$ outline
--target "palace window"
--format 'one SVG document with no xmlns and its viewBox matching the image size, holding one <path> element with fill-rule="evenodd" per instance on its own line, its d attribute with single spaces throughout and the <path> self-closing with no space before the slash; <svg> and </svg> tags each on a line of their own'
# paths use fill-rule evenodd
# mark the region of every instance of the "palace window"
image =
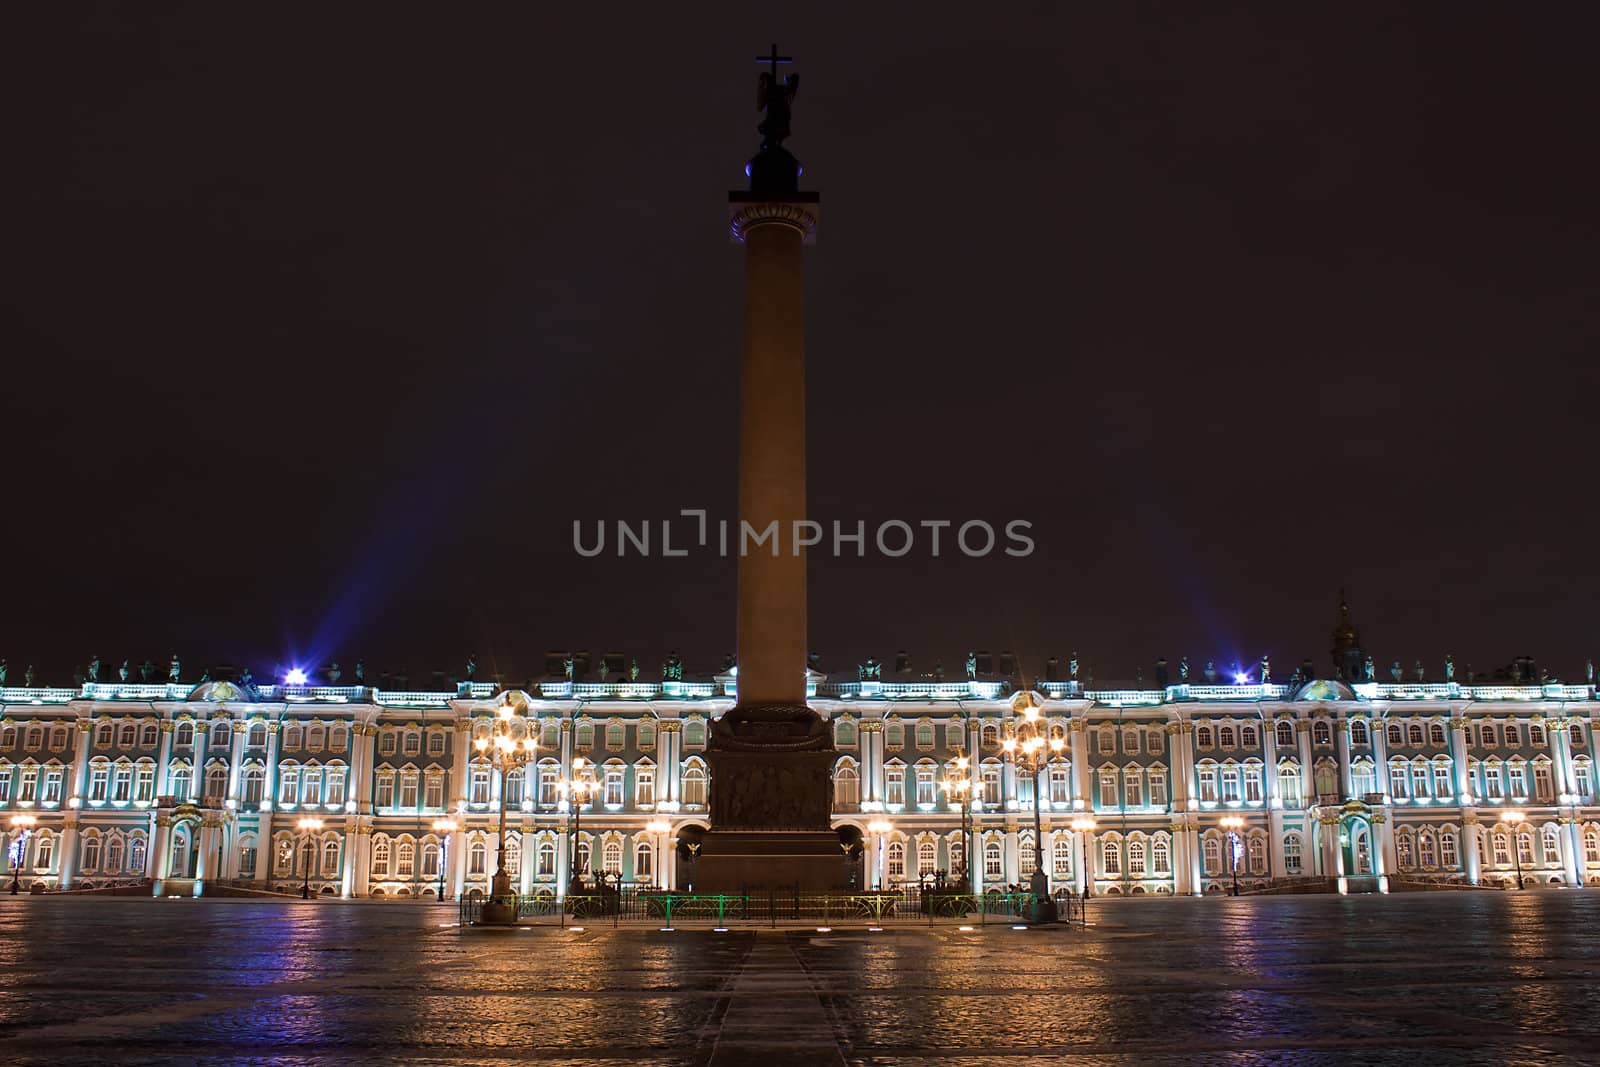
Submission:
<svg viewBox="0 0 1600 1067">
<path fill-rule="evenodd" d="M 490 793 L 490 769 L 486 764 L 478 763 L 472 766 L 470 772 L 470 802 L 479 805 L 485 805 L 489 803 Z"/>
<path fill-rule="evenodd" d="M 421 854 L 421 875 L 426 878 L 436 878 L 439 874 L 441 853 L 438 844 L 431 842 L 424 843 Z"/>
<path fill-rule="evenodd" d="M 919 878 L 931 875 L 935 872 L 937 866 L 936 859 L 936 845 L 930 841 L 922 841 L 917 848 L 917 866 Z"/>
<path fill-rule="evenodd" d="M 174 734 L 174 744 L 179 747 L 191 747 L 194 742 L 194 723 L 189 720 L 181 720 L 176 727 Z"/>
<path fill-rule="evenodd" d="M 1168 803 L 1167 780 L 1166 772 L 1159 768 L 1153 768 L 1148 772 L 1149 792 L 1149 802 L 1152 807 L 1165 807 Z"/>
<path fill-rule="evenodd" d="M 905 876 L 905 847 L 903 843 L 898 841 L 888 843 L 886 859 L 886 878 L 892 882 L 903 881 Z"/>
<path fill-rule="evenodd" d="M 118 732 L 118 745 L 125 748 L 134 746 L 136 741 L 137 731 L 136 725 L 130 722 L 125 722 L 120 728 Z"/>
<path fill-rule="evenodd" d="M 1287 762 L 1279 765 L 1277 781 L 1278 792 L 1286 808 L 1297 809 L 1302 805 L 1302 783 L 1300 769 L 1297 763 Z"/>
<path fill-rule="evenodd" d="M 468 874 L 481 876 L 485 873 L 487 856 L 487 848 L 481 840 L 474 840 L 471 845 L 468 852 Z M 587 848 L 586 844 L 579 845 L 586 857 Z"/>
<path fill-rule="evenodd" d="M 1600 864 L 1600 833 L 1593 829 L 1586 829 L 1583 836 L 1586 864 L 1591 865 Z"/>
<path fill-rule="evenodd" d="M 1235 731 L 1233 725 L 1225 724 L 1218 728 L 1218 744 L 1220 748 L 1232 749 L 1237 747 Z"/>
<path fill-rule="evenodd" d="M 905 797 L 904 778 L 904 768 L 897 765 L 891 765 L 885 769 L 886 791 L 886 803 L 896 805 L 903 805 Z"/>
<path fill-rule="evenodd" d="M 424 806 L 431 810 L 441 810 L 445 807 L 444 794 L 444 784 L 443 775 L 431 768 L 425 777 L 424 792 Z"/>
<path fill-rule="evenodd" d="M 341 724 L 335 724 L 329 734 L 329 749 L 336 753 L 345 751 L 348 743 L 348 732 L 347 727 Z"/>
<path fill-rule="evenodd" d="M 215 747 L 226 747 L 231 743 L 232 737 L 231 723 L 225 721 L 214 723 L 211 729 L 210 744 Z M 127 743 L 132 744 L 132 737 L 130 733 Z"/>
<path fill-rule="evenodd" d="M 918 750 L 926 751 L 934 748 L 934 728 L 931 722 L 925 720 L 919 720 L 915 728 L 915 743 Z"/>
<path fill-rule="evenodd" d="M 1419 799 L 1429 797 L 1429 768 L 1427 764 L 1419 762 L 1413 764 L 1411 770 L 1413 796 Z"/>
<path fill-rule="evenodd" d="M 1517 832 L 1517 845 L 1521 863 L 1525 866 L 1531 866 L 1536 862 L 1534 851 L 1534 838 L 1531 832 Z"/>
<path fill-rule="evenodd" d="M 1048 779 L 1049 801 L 1054 805 L 1064 804 L 1070 801 L 1070 765 L 1062 763 L 1054 763 L 1049 766 Z"/>
<path fill-rule="evenodd" d="M 392 807 L 394 802 L 394 776 L 392 770 L 379 773 L 376 783 L 375 806 L 381 809 L 387 809 Z M 484 777 L 485 791 L 487 787 L 487 776 Z"/>
<path fill-rule="evenodd" d="M 282 731 L 282 748 L 287 751 L 299 751 L 303 749 L 304 727 L 298 723 L 289 723 Z M 380 738 L 379 749 L 381 754 L 390 755 L 395 751 L 395 734 L 391 731 L 384 731 Z"/>
<path fill-rule="evenodd" d="M 1165 750 L 1163 730 L 1160 726 L 1149 728 L 1146 732 L 1146 752 L 1155 755 L 1160 755 Z"/>
<path fill-rule="evenodd" d="M 692 750 L 702 749 L 705 745 L 705 726 L 703 722 L 697 719 L 690 719 L 685 722 L 683 729 L 683 742 L 686 747 Z"/>
<path fill-rule="evenodd" d="M 1553 797 L 1552 778 L 1551 767 L 1547 764 L 1539 763 L 1534 766 L 1535 797 L 1540 801 L 1546 803 L 1550 802 Z"/>
<path fill-rule="evenodd" d="M 208 799 L 220 799 L 226 795 L 229 776 L 228 768 L 224 765 L 214 765 L 208 771 L 206 777 L 206 790 L 205 794 Z"/>
<path fill-rule="evenodd" d="M 300 803 L 305 806 L 314 806 L 321 803 L 322 783 L 321 767 L 313 764 L 305 767 L 302 772 Z"/>
<path fill-rule="evenodd" d="M 1393 798 L 1397 800 L 1409 798 L 1409 780 L 1406 765 L 1402 762 L 1397 761 L 1390 765 L 1390 791 Z"/>
<path fill-rule="evenodd" d="M 1204 872 L 1208 875 L 1216 875 L 1222 873 L 1222 863 L 1221 844 L 1219 839 L 1213 836 L 1205 839 L 1203 843 L 1203 856 Z"/>
<path fill-rule="evenodd" d="M 1053 872 L 1055 877 L 1060 878 L 1071 877 L 1073 851 L 1070 839 L 1063 837 L 1058 837 L 1052 847 Z"/>
<path fill-rule="evenodd" d="M 299 791 L 299 770 L 297 766 L 280 766 L 279 781 L 280 792 L 278 801 L 281 806 L 292 806 L 298 803 Z"/>
<path fill-rule="evenodd" d="M 1457 835 L 1451 830 L 1444 830 L 1440 836 L 1440 849 L 1442 865 L 1447 868 L 1456 868 L 1459 864 Z"/>
<path fill-rule="evenodd" d="M 920 763 L 915 767 L 916 781 L 916 800 L 918 805 L 931 807 L 936 803 L 935 766 L 930 763 Z"/>
<path fill-rule="evenodd" d="M 263 769 L 258 766 L 253 766 L 246 769 L 244 773 L 244 791 L 243 802 L 248 805 L 258 805 L 262 799 L 265 778 Z"/>
<path fill-rule="evenodd" d="M 1106 840 L 1102 846 L 1102 861 L 1104 873 L 1109 876 L 1120 875 L 1121 871 L 1121 851 L 1118 842 L 1114 840 Z"/>
<path fill-rule="evenodd" d="M 589 749 L 594 747 L 594 725 L 590 722 L 584 721 L 577 724 L 575 735 L 575 747 L 581 749 Z"/>
<path fill-rule="evenodd" d="M 91 765 L 89 788 L 89 800 L 93 803 L 103 802 L 108 798 L 109 768 L 105 763 L 96 763 Z"/>
<path fill-rule="evenodd" d="M 1258 875 L 1264 875 L 1267 871 L 1266 845 L 1265 838 L 1259 835 L 1251 836 L 1248 844 L 1249 866 L 1252 873 Z"/>
<path fill-rule="evenodd" d="M 403 736 L 402 749 L 403 755 L 407 757 L 416 757 L 421 754 L 422 746 L 422 740 L 420 732 L 416 730 L 407 730 Z"/>
<path fill-rule="evenodd" d="M 1507 747 L 1517 747 L 1521 745 L 1520 736 L 1520 731 L 1518 725 L 1514 723 L 1507 723 L 1504 727 L 1504 745 Z"/>
<path fill-rule="evenodd" d="M 958 838 L 950 842 L 948 848 L 949 864 L 951 872 L 966 872 L 963 842 Z"/>
<path fill-rule="evenodd" d="M 611 763 L 604 767 L 604 792 L 603 803 L 609 807 L 619 807 L 623 804 L 624 790 L 624 768 L 621 764 Z"/>
<path fill-rule="evenodd" d="M 264 748 L 267 743 L 268 731 L 265 723 L 257 721 L 251 724 L 247 733 L 247 747 L 256 748 Z"/>
<path fill-rule="evenodd" d="M 154 799 L 155 787 L 155 767 L 153 763 L 146 761 L 137 765 L 136 769 L 135 792 L 135 801 L 141 803 L 149 803 Z"/>
<path fill-rule="evenodd" d="M 387 838 L 380 838 L 374 841 L 372 852 L 372 875 L 380 877 L 386 877 L 389 871 L 391 847 Z"/>
<path fill-rule="evenodd" d="M 1237 802 L 1240 798 L 1240 780 L 1239 771 L 1236 766 L 1230 764 L 1223 766 L 1221 773 L 1222 799 L 1226 802 Z"/>
<path fill-rule="evenodd" d="M 1124 769 L 1125 804 L 1130 807 L 1138 807 L 1143 805 L 1142 773 L 1138 766 L 1130 765 Z"/>
<path fill-rule="evenodd" d="M 653 864 L 653 850 L 648 841 L 640 841 L 635 847 L 634 868 L 634 879 L 638 881 L 652 880 L 654 875 Z"/>
<path fill-rule="evenodd" d="M 1025 876 L 1031 874 L 1035 867 L 1036 855 L 1032 833 L 1019 836 L 1018 842 L 1019 850 L 1019 865 L 1021 873 Z"/>
<path fill-rule="evenodd" d="M 1171 874 L 1170 849 L 1164 837 L 1157 837 L 1151 848 L 1152 873 L 1157 876 L 1167 876 Z"/>
<path fill-rule="evenodd" d="M 635 805 L 639 807 L 650 807 L 654 805 L 654 767 L 649 765 L 640 765 L 635 767 Z"/>
<path fill-rule="evenodd" d="M 1408 831 L 1395 836 L 1396 852 L 1399 867 L 1404 870 L 1413 869 L 1414 865 L 1412 838 Z"/>
<path fill-rule="evenodd" d="M 1331 727 L 1326 719 L 1318 719 L 1313 723 L 1312 734 L 1314 744 L 1321 746 L 1332 745 Z"/>
<path fill-rule="evenodd" d="M 539 805 L 547 807 L 556 805 L 558 801 L 559 766 L 553 763 L 542 763 L 539 767 L 538 775 L 539 791 L 537 800 Z"/>
<path fill-rule="evenodd" d="M 947 749 L 958 751 L 965 749 L 965 736 L 962 724 L 958 722 L 951 722 L 946 725 L 945 732 L 945 745 Z"/>
<path fill-rule="evenodd" d="M 1200 800 L 1204 802 L 1215 802 L 1217 798 L 1217 772 L 1215 764 L 1201 764 L 1198 770 Z"/>
<path fill-rule="evenodd" d="M 607 750 L 613 752 L 620 751 L 625 747 L 626 739 L 626 732 L 624 724 L 618 721 L 610 721 L 605 728 L 605 745 Z"/>
<path fill-rule="evenodd" d="M 1100 806 L 1105 809 L 1114 808 L 1118 806 L 1117 773 L 1113 768 L 1101 769 L 1099 776 L 1100 794 Z"/>
<path fill-rule="evenodd" d="M 1292 720 L 1280 720 L 1275 724 L 1276 745 L 1281 748 L 1291 749 L 1295 746 L 1294 726 Z"/>
<path fill-rule="evenodd" d="M 344 767 L 340 765 L 329 766 L 326 772 L 326 789 L 325 800 L 328 805 L 342 805 L 345 801 L 346 771 Z"/>
<path fill-rule="evenodd" d="M 1301 837 L 1297 834 L 1292 833 L 1285 836 L 1284 841 L 1284 852 L 1285 872 L 1290 876 L 1302 874 L 1302 844 Z"/>
<path fill-rule="evenodd" d="M 540 841 L 536 854 L 537 862 L 536 874 L 543 877 L 553 877 L 556 872 L 556 860 L 557 856 L 554 844 L 548 840 Z"/>
<path fill-rule="evenodd" d="M 656 725 L 653 719 L 646 718 L 639 721 L 636 726 L 636 748 L 642 752 L 647 752 L 656 748 Z"/>
<path fill-rule="evenodd" d="M 1545 826 L 1541 832 L 1541 844 L 1545 863 L 1553 865 L 1559 862 L 1560 851 L 1556 828 L 1552 826 Z"/>
<path fill-rule="evenodd" d="M 847 764 L 840 764 L 835 775 L 835 805 L 841 808 L 853 808 L 859 803 L 859 778 L 854 766 Z"/>
<path fill-rule="evenodd" d="M 414 809 L 418 806 L 419 788 L 419 773 L 414 769 L 409 768 L 401 772 L 400 783 L 400 807 L 407 809 Z"/>
<path fill-rule="evenodd" d="M 181 803 L 188 799 L 191 785 L 191 769 L 187 764 L 179 763 L 173 765 L 169 771 L 168 782 L 168 791 L 173 798 Z"/>
<path fill-rule="evenodd" d="M 1130 876 L 1141 879 L 1146 873 L 1146 856 L 1144 843 L 1136 839 L 1129 842 L 1127 849 L 1128 869 Z"/>
<path fill-rule="evenodd" d="M 1448 760 L 1436 759 L 1433 765 L 1434 786 L 1433 791 L 1435 796 L 1442 799 L 1448 799 L 1454 791 L 1451 773 L 1451 766 Z"/>
<path fill-rule="evenodd" d="M 1001 847 L 998 842 L 991 840 L 984 844 L 983 850 L 984 860 L 984 877 L 990 879 L 997 879 L 1003 877 L 1003 859 Z"/>
<path fill-rule="evenodd" d="M 1482 765 L 1482 771 L 1484 782 L 1484 794 L 1491 799 L 1500 799 L 1503 795 L 1503 784 L 1501 772 L 1501 765 L 1495 761 L 1491 761 Z"/>
<path fill-rule="evenodd" d="M 1509 835 L 1498 830 L 1492 836 L 1493 855 L 1495 864 L 1501 866 L 1511 865 L 1511 860 Z"/>
<path fill-rule="evenodd" d="M 1569 740 L 1571 745 L 1575 747 L 1583 747 L 1586 743 L 1583 729 L 1581 723 L 1572 723 L 1568 728 Z"/>
<path fill-rule="evenodd" d="M 1520 762 L 1514 762 L 1508 765 L 1509 789 L 1512 796 L 1519 799 L 1527 797 L 1526 767 Z"/>
<path fill-rule="evenodd" d="M 1368 723 L 1363 719 L 1352 719 L 1350 725 L 1350 740 L 1352 744 L 1365 746 L 1370 744 L 1370 737 Z"/>
<path fill-rule="evenodd" d="M 1415 746 L 1420 746 L 1424 744 L 1424 734 L 1422 726 L 1414 722 L 1408 725 L 1407 730 L 1407 740 L 1410 745 Z"/>
<path fill-rule="evenodd" d="M 1431 745 L 1438 746 L 1443 746 L 1447 744 L 1446 736 L 1444 726 L 1438 722 L 1432 722 L 1429 727 L 1429 740 Z"/>
<path fill-rule="evenodd" d="M 331 839 L 324 842 L 322 849 L 322 873 L 324 877 L 330 877 L 338 873 L 339 863 L 339 842 Z"/>
<path fill-rule="evenodd" d="M 86 872 L 98 870 L 101 854 L 101 841 L 98 834 L 93 834 L 85 838 L 83 848 L 82 869 Z"/>
<path fill-rule="evenodd" d="M 694 807 L 703 807 L 706 803 L 706 787 L 707 783 L 705 771 L 697 766 L 692 766 L 684 771 L 682 780 L 683 804 Z"/>
<path fill-rule="evenodd" d="M 991 761 L 982 765 L 980 779 L 981 787 L 976 798 L 986 805 L 1000 805 L 1002 798 L 1002 778 L 1000 765 Z"/>
<path fill-rule="evenodd" d="M 1257 728 L 1254 724 L 1247 723 L 1240 727 L 1241 746 L 1245 748 L 1253 749 L 1259 746 L 1259 739 Z"/>
<path fill-rule="evenodd" d="M 95 729 L 95 746 L 102 748 L 111 748 L 114 742 L 115 728 L 111 722 L 103 722 Z"/>
<path fill-rule="evenodd" d="M 904 727 L 899 721 L 891 721 L 886 724 L 884 731 L 885 743 L 886 748 L 896 750 L 904 748 Z"/>
<path fill-rule="evenodd" d="M 428 732 L 426 749 L 428 756 L 433 757 L 443 756 L 445 751 L 445 735 L 442 731 L 435 730 Z"/>
<path fill-rule="evenodd" d="M 999 743 L 999 737 L 997 725 L 991 722 L 983 725 L 980 732 L 980 742 L 983 747 L 996 747 Z"/>
<path fill-rule="evenodd" d="M 1125 726 L 1122 731 L 1122 746 L 1125 754 L 1137 754 L 1140 750 L 1140 730 L 1135 726 Z"/>
<path fill-rule="evenodd" d="M 1496 732 L 1493 724 L 1486 722 L 1481 724 L 1480 731 L 1481 743 L 1482 747 L 1489 748 L 1496 747 Z"/>
<path fill-rule="evenodd" d="M 1205 748 L 1209 748 L 1213 747 L 1213 732 L 1211 727 L 1207 725 L 1201 725 L 1197 728 L 1196 735 L 1196 744 L 1200 747 Z"/>
<path fill-rule="evenodd" d="M 1573 788 L 1578 797 L 1584 800 L 1590 799 L 1592 795 L 1592 788 L 1591 763 L 1587 756 L 1580 756 L 1572 761 Z"/>
</svg>

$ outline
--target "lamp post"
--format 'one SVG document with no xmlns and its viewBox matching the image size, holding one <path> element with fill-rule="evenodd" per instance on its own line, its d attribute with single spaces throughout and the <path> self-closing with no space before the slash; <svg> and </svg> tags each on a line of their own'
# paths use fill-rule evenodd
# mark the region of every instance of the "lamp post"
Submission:
<svg viewBox="0 0 1600 1067">
<path fill-rule="evenodd" d="M 941 786 L 948 796 L 960 805 L 962 816 L 963 869 L 962 875 L 968 889 L 977 892 L 973 887 L 972 845 L 970 817 L 971 813 L 972 779 L 970 761 L 967 756 L 960 756 L 956 760 L 953 768 L 947 768 Z"/>
<path fill-rule="evenodd" d="M 455 820 L 448 818 L 442 818 L 434 821 L 433 826 L 434 831 L 441 835 L 441 845 L 439 863 L 439 883 L 437 895 L 437 900 L 443 902 L 446 898 L 446 874 L 450 837 L 459 827 Z"/>
<path fill-rule="evenodd" d="M 480 759 L 485 759 L 498 771 L 500 779 L 500 811 L 495 875 L 491 879 L 490 899 L 483 909 L 482 918 L 483 923 L 515 923 L 517 911 L 510 887 L 510 877 L 504 863 L 507 822 L 507 784 L 509 773 L 523 767 L 535 758 L 537 747 L 537 736 L 506 693 L 487 735 L 478 737 L 474 743 Z"/>
<path fill-rule="evenodd" d="M 572 824 L 572 831 L 569 843 L 569 859 L 568 868 L 569 884 L 575 883 L 581 873 L 576 868 L 578 836 L 581 832 L 581 808 L 598 788 L 594 777 L 592 765 L 582 757 L 575 757 L 572 762 L 572 775 L 559 783 L 562 793 L 567 797 Z"/>
<path fill-rule="evenodd" d="M 298 821 L 297 826 L 302 834 L 301 852 L 305 854 L 304 875 L 302 889 L 302 900 L 309 900 L 309 877 L 315 856 L 315 848 L 309 850 L 305 847 L 323 827 L 323 822 L 320 818 L 312 817 L 305 817 Z"/>
<path fill-rule="evenodd" d="M 1061 753 L 1066 745 L 1063 738 L 1049 736 L 1048 724 L 1039 712 L 1039 697 L 1032 690 L 1023 690 L 1014 697 L 1012 703 L 1013 714 L 1002 747 L 1014 764 L 1027 770 L 1033 780 L 1034 873 L 1044 873 L 1042 836 L 1040 776 L 1052 756 Z M 1048 877 L 1046 873 L 1044 888 L 1048 892 Z"/>
<path fill-rule="evenodd" d="M 37 821 L 36 817 L 30 814 L 20 813 L 12 816 L 10 823 L 14 840 L 11 842 L 10 848 L 13 876 L 9 892 L 12 896 L 18 894 L 20 886 L 20 871 L 26 851 L 26 843 Z"/>
<path fill-rule="evenodd" d="M 1082 895 L 1085 900 L 1092 894 L 1092 878 L 1089 866 L 1088 837 L 1096 828 L 1096 821 L 1088 814 L 1081 814 L 1074 817 L 1071 822 L 1071 829 L 1078 835 L 1079 849 L 1079 869 L 1082 880 Z"/>
<path fill-rule="evenodd" d="M 653 864 L 652 869 L 652 883 L 655 888 L 663 888 L 662 873 L 667 853 L 667 836 L 671 831 L 671 823 L 662 817 L 647 822 L 646 831 L 656 836 L 656 842 L 652 849 Z"/>
<path fill-rule="evenodd" d="M 877 842 L 873 876 L 874 888 L 880 890 L 884 889 L 885 848 L 887 835 L 893 831 L 893 824 L 887 820 L 880 819 L 870 821 L 867 827 L 868 831 L 876 836 Z"/>
<path fill-rule="evenodd" d="M 1501 811 L 1501 820 L 1512 828 L 1512 850 L 1515 862 L 1517 887 L 1520 891 L 1525 888 L 1524 878 L 1520 858 L 1520 828 L 1525 820 L 1525 815 L 1522 811 L 1513 809 Z"/>
<path fill-rule="evenodd" d="M 1227 833 L 1232 876 L 1232 886 L 1231 895 L 1239 896 L 1238 871 L 1239 854 L 1242 849 L 1242 829 L 1245 824 L 1243 817 L 1236 815 L 1226 815 L 1219 820 L 1219 824 Z"/>
</svg>

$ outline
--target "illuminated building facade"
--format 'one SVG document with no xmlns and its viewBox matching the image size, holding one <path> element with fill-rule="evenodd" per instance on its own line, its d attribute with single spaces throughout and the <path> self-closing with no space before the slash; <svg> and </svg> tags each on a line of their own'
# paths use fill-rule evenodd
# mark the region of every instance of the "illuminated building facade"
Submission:
<svg viewBox="0 0 1600 1067">
<path fill-rule="evenodd" d="M 732 705 L 733 676 L 704 681 L 541 683 L 530 693 L 468 683 L 451 692 L 391 692 L 365 687 L 87 684 L 77 689 L 5 688 L 0 726 L 0 827 L 23 890 L 126 887 L 161 894 L 252 887 L 346 897 L 424 898 L 488 892 L 502 801 L 511 813 L 506 864 L 521 892 L 562 891 L 569 868 L 615 872 L 624 883 L 687 888 L 697 834 L 709 828 L 708 726 Z M 1536 884 L 1600 884 L 1600 817 L 1593 757 L 1600 705 L 1592 685 L 1319 682 L 1297 685 L 1178 685 L 1157 689 L 1086 690 L 1076 682 L 1035 682 L 1039 720 L 1057 744 L 1037 777 L 1043 857 L 1055 885 L 1096 894 L 1193 894 L 1225 891 L 1237 856 L 1240 885 L 1384 890 L 1399 883 L 1510 883 L 1520 870 Z M 813 674 L 810 703 L 829 723 L 835 743 L 833 823 L 861 841 L 858 879 L 879 886 L 969 869 L 986 887 L 1025 882 L 1033 869 L 1035 781 L 1018 770 L 1003 743 L 1015 724 L 1011 689 L 1004 680 L 828 682 Z M 538 756 L 502 784 L 471 744 L 505 703 L 537 721 Z M 965 867 L 962 803 L 942 787 L 964 756 L 970 768 L 973 868 Z M 587 761 L 595 786 L 574 841 L 565 788 L 578 758 Z M 35 817 L 25 837 L 11 822 L 18 813 Z M 1231 835 L 1220 821 L 1231 814 L 1244 821 Z M 299 828 L 309 814 L 323 822 L 315 832 Z M 447 816 L 459 827 L 451 834 L 434 829 Z"/>
</svg>

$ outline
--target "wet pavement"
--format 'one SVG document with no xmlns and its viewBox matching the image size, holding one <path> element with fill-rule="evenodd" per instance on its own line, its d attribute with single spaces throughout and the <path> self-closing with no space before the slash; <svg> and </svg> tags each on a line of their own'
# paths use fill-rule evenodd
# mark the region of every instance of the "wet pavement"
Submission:
<svg viewBox="0 0 1600 1067">
<path fill-rule="evenodd" d="M 134 1064 L 564 1063 L 756 1064 L 1315 1064 L 1600 1062 L 1600 891 L 1094 902 L 1089 930 L 1014 931 L 1008 928 L 890 927 L 884 931 L 590 929 L 466 932 L 449 905 L 0 898 L 0 1062 Z"/>
</svg>

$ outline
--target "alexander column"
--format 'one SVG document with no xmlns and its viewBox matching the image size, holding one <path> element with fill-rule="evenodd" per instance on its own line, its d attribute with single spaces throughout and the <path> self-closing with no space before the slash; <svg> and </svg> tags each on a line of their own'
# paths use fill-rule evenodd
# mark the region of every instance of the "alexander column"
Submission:
<svg viewBox="0 0 1600 1067">
<path fill-rule="evenodd" d="M 800 163 L 781 143 L 789 136 L 791 106 L 799 84 L 797 74 L 778 80 L 778 64 L 789 62 L 773 47 L 758 81 L 757 107 L 764 112 L 761 147 L 748 164 L 749 190 L 729 193 L 731 237 L 744 245 L 746 269 L 740 428 L 737 655 L 737 705 L 714 725 L 710 744 L 712 825 L 701 854 L 696 880 L 709 888 L 780 886 L 831 888 L 843 883 L 843 865 L 837 837 L 830 829 L 832 741 L 824 723 L 806 705 L 807 630 L 805 555 L 796 541 L 805 512 L 805 429 L 802 246 L 815 238 L 819 194 L 799 191 Z"/>
</svg>

